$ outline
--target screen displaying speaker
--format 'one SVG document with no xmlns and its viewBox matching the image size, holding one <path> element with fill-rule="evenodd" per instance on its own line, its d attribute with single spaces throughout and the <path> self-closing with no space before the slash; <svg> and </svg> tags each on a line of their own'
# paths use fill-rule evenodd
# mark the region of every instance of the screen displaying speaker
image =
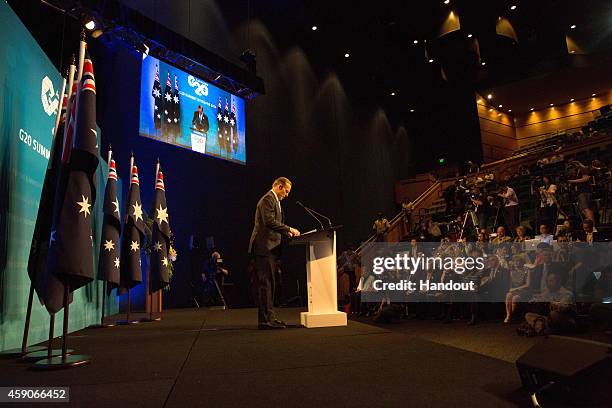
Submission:
<svg viewBox="0 0 612 408">
<path fill-rule="evenodd" d="M 245 143 L 246 127 L 244 99 L 232 94 L 174 66 L 147 54 L 142 61 L 141 80 L 139 133 L 143 136 L 192 150 L 199 153 L 243 164 L 246 164 L 246 148 Z"/>
</svg>

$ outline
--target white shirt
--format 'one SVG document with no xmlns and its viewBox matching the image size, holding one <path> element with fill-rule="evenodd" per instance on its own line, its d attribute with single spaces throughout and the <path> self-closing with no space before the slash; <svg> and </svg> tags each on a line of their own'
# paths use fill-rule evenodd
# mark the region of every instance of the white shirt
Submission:
<svg viewBox="0 0 612 408">
<path fill-rule="evenodd" d="M 280 212 L 281 210 L 282 212 L 282 208 L 280 204 L 280 201 L 277 195 L 274 191 L 275 190 L 270 190 L 273 194 L 276 199 L 277 204 Z"/>
<path fill-rule="evenodd" d="M 507 191 L 503 194 L 501 195 L 506 199 L 506 203 L 505 205 L 506 207 L 511 206 L 515 206 L 519 204 L 518 199 L 515 192 L 511 187 L 507 187 Z"/>
<path fill-rule="evenodd" d="M 554 244 L 553 243 L 554 238 L 553 235 L 549 234 L 543 235 L 545 234 L 541 234 L 535 237 L 535 238 L 539 240 L 541 244 L 542 243 L 546 243 L 550 245 Z"/>
</svg>

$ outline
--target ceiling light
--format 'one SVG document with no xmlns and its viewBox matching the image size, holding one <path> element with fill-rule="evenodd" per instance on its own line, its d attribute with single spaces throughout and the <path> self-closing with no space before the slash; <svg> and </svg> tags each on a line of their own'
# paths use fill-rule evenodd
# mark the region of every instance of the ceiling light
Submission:
<svg viewBox="0 0 612 408">
<path fill-rule="evenodd" d="M 90 20 L 85 24 L 85 28 L 86 28 L 90 31 L 94 30 L 96 26 L 96 24 L 94 20 Z"/>
<path fill-rule="evenodd" d="M 550 103 L 551 108 L 553 106 L 555 105 L 552 103 Z"/>
<path fill-rule="evenodd" d="M 501 104 L 497 107 L 501 108 L 504 106 Z"/>
<path fill-rule="evenodd" d="M 429 63 L 433 63 L 434 61 L 434 59 L 429 59 L 428 61 Z"/>
<path fill-rule="evenodd" d="M 390 94 L 391 96 L 395 96 L 395 92 L 391 92 Z"/>
<path fill-rule="evenodd" d="M 467 35 L 467 38 L 471 38 L 472 36 L 471 32 L 470 34 Z"/>
<path fill-rule="evenodd" d="M 597 95 L 594 93 L 593 92 L 592 97 L 595 97 Z"/>
<path fill-rule="evenodd" d="M 450 0 L 444 0 L 444 4 L 448 5 L 450 2 Z"/>
<path fill-rule="evenodd" d="M 492 94 L 488 94 L 487 97 L 487 99 L 490 99 L 488 100 L 492 99 L 493 95 Z"/>
<path fill-rule="evenodd" d="M 530 111 L 534 111 L 534 108 L 532 107 L 531 106 Z"/>
<path fill-rule="evenodd" d="M 412 113 L 416 111 L 414 109 L 410 109 L 411 114 Z"/>
<path fill-rule="evenodd" d="M 419 41 L 418 40 L 414 40 L 413 43 L 414 44 L 418 44 Z"/>
<path fill-rule="evenodd" d="M 311 29 L 313 30 L 311 31 L 316 31 L 318 28 L 316 25 L 314 27 L 313 25 Z"/>
<path fill-rule="evenodd" d="M 571 97 L 570 102 L 573 102 L 574 100 L 574 98 L 572 98 Z"/>
<path fill-rule="evenodd" d="M 510 8 L 510 10 L 514 10 L 518 7 L 516 5 L 512 5 Z"/>
<path fill-rule="evenodd" d="M 481 63 L 482 66 L 485 66 L 486 64 L 485 60 L 484 62 L 483 60 Z"/>
<path fill-rule="evenodd" d="M 344 56 L 345 58 L 349 58 L 350 56 L 350 54 L 349 53 L 345 53 Z"/>
<path fill-rule="evenodd" d="M 512 112 L 512 110 L 510 109 L 508 109 L 508 112 Z"/>
<path fill-rule="evenodd" d="M 570 29 L 575 29 L 576 27 L 575 23 L 574 25 L 573 23 L 570 27 Z"/>
</svg>

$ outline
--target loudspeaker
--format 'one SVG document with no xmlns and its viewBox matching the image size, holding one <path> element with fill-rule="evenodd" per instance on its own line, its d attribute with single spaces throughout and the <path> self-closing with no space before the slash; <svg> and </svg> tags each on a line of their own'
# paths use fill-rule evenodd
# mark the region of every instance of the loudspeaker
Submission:
<svg viewBox="0 0 612 408">
<path fill-rule="evenodd" d="M 515 362 L 524 388 L 538 401 L 544 406 L 551 405 L 581 405 L 586 404 L 592 406 L 607 405 L 612 404 L 612 392 L 610 385 L 612 374 L 612 346 L 607 344 L 588 340 L 558 336 L 549 336 L 535 345 Z"/>
</svg>

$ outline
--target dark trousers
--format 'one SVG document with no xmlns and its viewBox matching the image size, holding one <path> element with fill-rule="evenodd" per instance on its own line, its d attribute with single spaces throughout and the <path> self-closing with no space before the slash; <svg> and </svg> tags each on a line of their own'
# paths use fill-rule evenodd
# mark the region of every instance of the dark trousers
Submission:
<svg viewBox="0 0 612 408">
<path fill-rule="evenodd" d="M 257 275 L 258 299 L 258 324 L 264 324 L 271 323 L 275 320 L 274 303 L 274 288 L 275 284 L 274 273 L 277 263 L 277 257 L 274 253 L 267 256 L 255 255 L 255 266 Z"/>
<path fill-rule="evenodd" d="M 510 206 L 504 207 L 503 212 L 504 221 L 507 231 L 507 235 L 515 235 L 515 230 L 518 225 L 519 219 L 519 206 L 517 205 Z"/>
</svg>

